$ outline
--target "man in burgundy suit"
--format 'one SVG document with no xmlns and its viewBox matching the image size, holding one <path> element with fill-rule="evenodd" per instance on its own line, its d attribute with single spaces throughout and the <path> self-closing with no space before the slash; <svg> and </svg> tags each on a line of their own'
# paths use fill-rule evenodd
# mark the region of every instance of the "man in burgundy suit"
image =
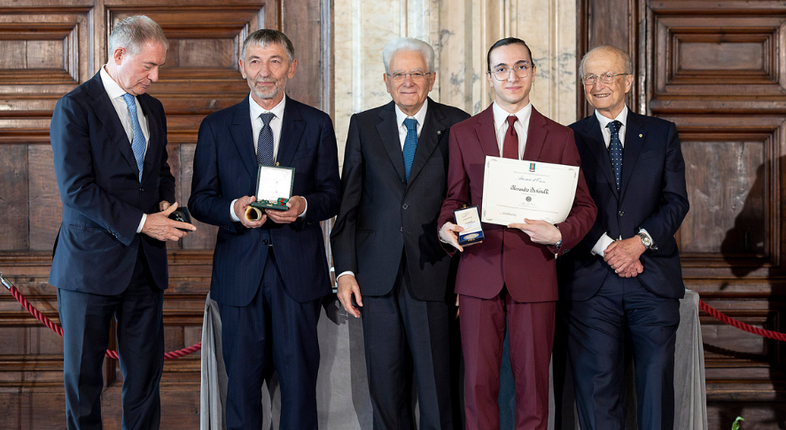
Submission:
<svg viewBox="0 0 786 430">
<path fill-rule="evenodd" d="M 453 224 L 453 211 L 467 205 L 478 205 L 482 212 L 482 196 L 485 157 L 490 156 L 580 166 L 580 161 L 572 130 L 548 119 L 533 108 L 528 100 L 536 70 L 528 46 L 518 38 L 506 38 L 495 43 L 488 52 L 488 80 L 495 94 L 495 102 L 483 112 L 452 127 L 449 140 L 449 164 L 447 197 L 442 206 L 439 219 L 440 239 L 462 252 L 458 270 L 455 291 L 459 295 L 461 336 L 465 365 L 465 408 L 467 429 L 500 429 L 498 401 L 501 357 L 507 317 L 511 366 L 516 382 L 516 429 L 546 429 L 548 416 L 549 366 L 554 334 L 555 306 L 558 296 L 556 273 L 556 255 L 566 252 L 580 241 L 593 225 L 597 211 L 588 191 L 583 175 L 580 175 L 572 209 L 564 222 L 554 225 L 545 221 L 525 219 L 507 226 L 483 223 L 484 241 L 465 250 L 457 243 L 457 234 L 462 228 Z"/>
</svg>

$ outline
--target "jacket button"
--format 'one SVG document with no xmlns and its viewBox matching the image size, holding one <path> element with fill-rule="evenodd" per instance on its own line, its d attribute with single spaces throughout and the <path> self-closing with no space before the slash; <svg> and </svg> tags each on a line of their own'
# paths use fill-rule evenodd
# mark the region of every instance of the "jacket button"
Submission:
<svg viewBox="0 0 786 430">
<path fill-rule="evenodd" d="M 268 241 L 269 240 L 265 239 L 262 241 L 263 245 L 268 245 Z"/>
<path fill-rule="evenodd" d="M 406 210 L 408 208 L 408 204 L 405 204 L 401 207 Z"/>
<path fill-rule="evenodd" d="M 400 227 L 400 232 L 403 232 L 403 227 Z"/>
<path fill-rule="evenodd" d="M 143 192 L 145 191 L 144 188 L 140 188 L 140 191 Z"/>
<path fill-rule="evenodd" d="M 624 216 L 624 211 L 621 211 L 621 209 L 618 213 L 619 216 L 622 217 Z"/>
</svg>

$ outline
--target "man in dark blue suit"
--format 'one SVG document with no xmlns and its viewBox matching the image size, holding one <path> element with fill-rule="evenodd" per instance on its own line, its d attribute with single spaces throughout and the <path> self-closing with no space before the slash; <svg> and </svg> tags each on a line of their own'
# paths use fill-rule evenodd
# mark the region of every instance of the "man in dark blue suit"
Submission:
<svg viewBox="0 0 786 430">
<path fill-rule="evenodd" d="M 675 336 L 679 320 L 679 300 L 684 294 L 678 248 L 674 236 L 689 208 L 686 189 L 685 168 L 675 124 L 667 121 L 634 113 L 626 107 L 625 98 L 634 80 L 628 55 L 615 47 L 601 46 L 590 51 L 581 62 L 580 73 L 587 100 L 595 109 L 595 114 L 572 124 L 587 184 L 598 209 L 597 220 L 581 243 L 559 260 L 561 310 L 567 324 L 569 357 L 573 373 L 579 417 L 582 430 L 615 430 L 624 428 L 623 378 L 625 345 L 629 340 L 634 360 L 638 413 L 638 428 L 642 430 L 672 430 L 674 417 L 674 389 L 673 385 Z"/>
<path fill-rule="evenodd" d="M 333 252 L 338 278 L 338 297 L 346 310 L 355 317 L 363 316 L 365 351 L 375 430 L 403 430 L 413 428 L 411 381 L 413 372 L 416 376 L 421 429 L 454 429 L 451 404 L 448 295 L 453 296 L 449 281 L 451 258 L 443 250 L 436 234 L 438 215 L 447 190 L 448 132 L 453 124 L 468 119 L 469 115 L 459 109 L 435 102 L 427 97 L 435 81 L 433 65 L 434 51 L 427 43 L 411 38 L 398 38 L 387 44 L 382 55 L 386 71 L 384 81 L 393 101 L 383 106 L 353 115 L 350 122 L 342 180 L 342 200 L 332 236 Z"/>
<path fill-rule="evenodd" d="M 55 170 L 63 208 L 63 219 L 56 243 L 49 282 L 57 288 L 59 313 L 64 332 L 64 378 L 68 429 L 101 429 L 100 397 L 103 385 L 102 362 L 109 340 L 109 327 L 113 315 L 117 322 L 117 339 L 122 374 L 123 429 L 158 429 L 160 415 L 159 382 L 163 366 L 164 341 L 162 313 L 163 291 L 168 284 L 166 240 L 177 240 L 187 234 L 179 229 L 196 230 L 193 225 L 169 220 L 168 215 L 177 208 L 174 198 L 175 182 L 167 162 L 166 120 L 161 102 L 146 94 L 148 86 L 158 80 L 159 67 L 165 62 L 168 42 L 159 26 L 146 16 L 134 16 L 118 22 L 109 39 L 109 60 L 95 76 L 59 100 L 54 110 L 50 131 Z"/>
<path fill-rule="evenodd" d="M 250 95 L 238 104 L 210 115 L 201 123 L 195 156 L 190 208 L 195 218 L 219 226 L 214 254 L 210 295 L 218 302 L 222 323 L 222 349 L 228 377 L 226 419 L 227 429 L 258 429 L 262 424 L 261 389 L 266 368 L 273 364 L 279 375 L 282 407 L 280 429 L 317 430 L 316 385 L 319 358 L 317 328 L 321 299 L 332 292 L 320 221 L 331 218 L 337 212 L 340 189 L 335 135 L 329 115 L 285 96 L 284 91 L 297 66 L 291 41 L 280 31 L 264 29 L 253 32 L 244 42 L 239 66 L 251 90 Z M 244 214 L 254 198 L 259 164 L 272 164 L 295 168 L 293 194 L 283 211 L 267 209 L 259 220 L 251 221 Z"/>
</svg>

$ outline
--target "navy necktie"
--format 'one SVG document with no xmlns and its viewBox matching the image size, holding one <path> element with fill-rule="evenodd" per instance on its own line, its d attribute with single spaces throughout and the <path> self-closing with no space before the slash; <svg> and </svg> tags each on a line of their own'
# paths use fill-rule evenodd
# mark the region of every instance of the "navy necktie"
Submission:
<svg viewBox="0 0 786 430">
<path fill-rule="evenodd" d="M 131 120 L 133 129 L 132 148 L 138 168 L 140 183 L 142 180 L 143 166 L 145 150 L 146 150 L 146 141 L 139 122 L 135 98 L 133 95 L 126 93 L 123 97 L 129 110 Z"/>
<path fill-rule="evenodd" d="M 609 149 L 609 154 L 612 167 L 614 172 L 617 190 L 620 190 L 621 172 L 622 165 L 623 147 L 619 137 L 619 133 L 622 123 L 616 120 L 611 122 L 607 126 L 611 132 L 611 137 Z"/>
<path fill-rule="evenodd" d="M 407 131 L 403 148 L 403 155 L 405 167 L 405 172 L 406 180 L 409 180 L 410 173 L 415 154 L 418 141 L 417 130 L 417 120 L 413 118 L 408 118 L 403 121 Z"/>
<path fill-rule="evenodd" d="M 260 117 L 263 123 L 263 127 L 260 131 L 258 139 L 257 158 L 258 163 L 264 165 L 274 165 L 274 160 L 273 151 L 274 143 L 272 130 L 269 124 L 271 120 L 276 116 L 272 113 L 262 113 Z"/>
</svg>

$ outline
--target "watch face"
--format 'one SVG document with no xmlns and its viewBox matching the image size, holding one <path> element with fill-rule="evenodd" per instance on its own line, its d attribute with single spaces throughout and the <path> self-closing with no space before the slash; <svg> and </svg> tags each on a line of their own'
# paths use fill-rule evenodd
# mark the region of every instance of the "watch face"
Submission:
<svg viewBox="0 0 786 430">
<path fill-rule="evenodd" d="M 641 239 L 644 246 L 648 248 L 651 246 L 651 242 L 650 238 L 642 234 L 638 234 Z"/>
</svg>

